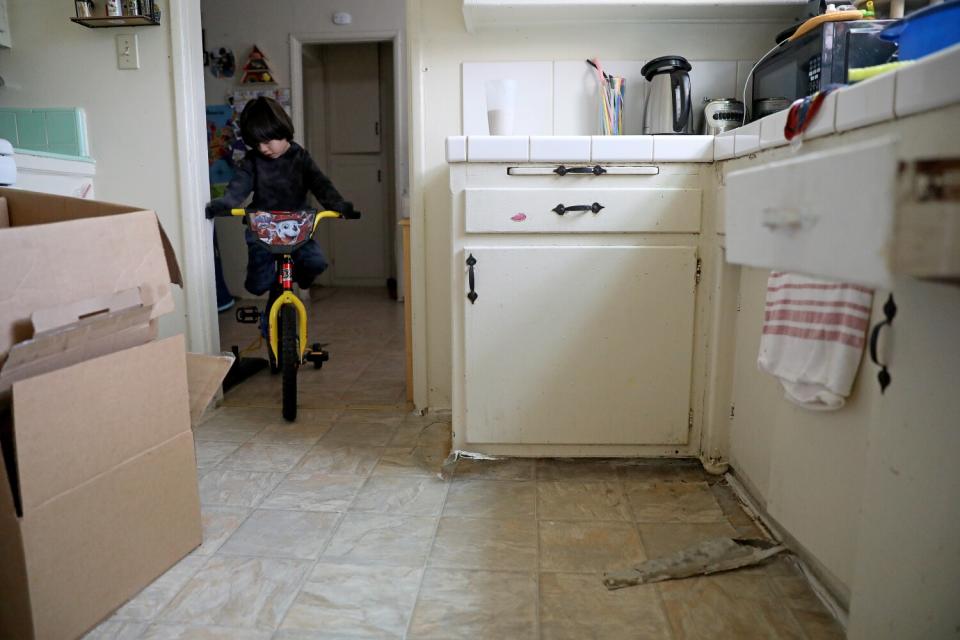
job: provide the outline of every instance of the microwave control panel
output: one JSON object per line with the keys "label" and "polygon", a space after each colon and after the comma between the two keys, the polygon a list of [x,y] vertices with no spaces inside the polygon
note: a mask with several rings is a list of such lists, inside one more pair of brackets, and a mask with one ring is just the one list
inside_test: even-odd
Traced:
{"label": "microwave control panel", "polygon": [[805,95],[811,95],[820,90],[821,68],[821,60],[820,55],[813,55],[807,62],[807,83]]}

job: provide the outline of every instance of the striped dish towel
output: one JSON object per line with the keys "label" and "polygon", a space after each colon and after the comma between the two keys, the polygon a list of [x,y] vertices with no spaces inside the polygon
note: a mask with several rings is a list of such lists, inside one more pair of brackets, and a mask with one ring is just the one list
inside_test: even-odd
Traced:
{"label": "striped dish towel", "polygon": [[863,352],[870,318],[873,290],[860,286],[816,279],[788,273],[772,272],[768,280],[764,321],[758,363],[760,369],[778,378],[785,391],[786,398],[808,409],[833,410],[842,407],[851,390]]}

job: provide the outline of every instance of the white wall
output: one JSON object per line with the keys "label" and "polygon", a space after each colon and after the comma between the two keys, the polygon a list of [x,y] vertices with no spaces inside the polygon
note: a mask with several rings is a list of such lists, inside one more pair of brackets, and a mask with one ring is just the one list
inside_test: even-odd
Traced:
{"label": "white wall", "polygon": [[[237,74],[232,78],[215,78],[207,68],[205,75],[206,104],[225,104],[228,96],[240,86],[241,69],[253,45],[257,45],[268,60],[279,88],[290,88],[290,34],[305,36],[338,36],[354,33],[405,31],[405,9],[403,0],[285,0],[281,2],[258,0],[201,0],[202,18],[207,51],[216,51],[221,47],[232,48],[237,60]],[[218,221],[218,234],[227,282],[233,295],[250,296],[242,286],[246,262],[246,253],[242,231],[235,221]],[[405,79],[401,79],[394,101],[402,122],[406,122],[406,102]],[[331,16],[336,11],[346,11],[352,15],[352,24],[343,26],[333,24]],[[405,162],[396,171],[399,193],[407,188],[407,169]],[[403,151],[402,158],[406,158],[407,139],[405,127],[398,134],[397,143]]]}
{"label": "white wall", "polygon": [[[82,107],[86,113],[90,154],[96,161],[95,191],[98,199],[155,209],[183,265],[183,258],[172,72],[170,27],[167,21],[162,26],[125,29],[89,29],[68,21],[74,14],[73,3],[56,0],[9,0],[8,6],[13,49],[0,49],[0,74],[7,84],[0,89],[0,102],[9,107]],[[139,41],[140,70],[117,70],[115,36],[120,33],[136,33]],[[161,319],[161,331],[165,336],[186,331],[182,291],[176,287],[177,311]]]}
{"label": "white wall", "polygon": [[451,360],[450,240],[449,235],[450,198],[443,140],[450,135],[459,135],[462,129],[461,70],[462,62],[580,60],[590,57],[611,60],[644,60],[667,54],[679,54],[697,60],[754,60],[768,50],[780,26],[719,23],[632,23],[500,29],[467,34],[459,2],[450,0],[408,0],[408,38],[410,55],[412,110],[411,148],[412,154],[411,192],[412,242],[424,261],[414,264],[413,294],[416,353],[427,362],[416,362],[417,404],[441,408],[450,406]]}

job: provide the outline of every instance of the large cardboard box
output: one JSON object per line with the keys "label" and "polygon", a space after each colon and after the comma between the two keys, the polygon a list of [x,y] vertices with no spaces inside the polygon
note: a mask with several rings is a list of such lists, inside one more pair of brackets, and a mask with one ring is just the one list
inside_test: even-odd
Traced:
{"label": "large cardboard box", "polygon": [[154,213],[129,207],[0,189],[0,225],[9,220],[9,227],[0,228],[0,446],[3,462],[0,478],[0,638],[75,638],[84,634],[203,541],[190,415],[202,413],[229,367],[229,359],[185,354],[183,336],[155,340],[155,318],[174,309],[169,283],[179,281],[179,269]]}

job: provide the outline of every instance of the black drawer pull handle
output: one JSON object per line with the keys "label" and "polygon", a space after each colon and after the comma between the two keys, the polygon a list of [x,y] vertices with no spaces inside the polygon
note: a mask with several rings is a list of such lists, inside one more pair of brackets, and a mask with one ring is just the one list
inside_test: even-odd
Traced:
{"label": "black drawer pull handle", "polygon": [[880,362],[877,355],[878,342],[881,329],[885,326],[892,326],[892,322],[897,313],[897,307],[891,293],[883,308],[885,319],[874,326],[871,332],[869,342],[869,350],[871,359],[873,363],[882,368],[878,374],[878,381],[880,385],[882,395],[892,381],[886,364]]}
{"label": "black drawer pull handle", "polygon": [[466,295],[473,305],[478,297],[478,295],[475,290],[475,272],[474,267],[477,263],[477,261],[471,253],[465,261],[468,267],[469,293]]}
{"label": "black drawer pull handle", "polygon": [[596,165],[592,167],[580,167],[568,168],[563,165],[559,165],[553,172],[562,177],[567,174],[591,174],[598,176],[607,173],[606,169],[599,165]]}
{"label": "black drawer pull handle", "polygon": [[595,202],[590,205],[578,205],[566,206],[561,203],[551,210],[561,216],[568,212],[575,211],[589,211],[595,214],[600,213],[598,212],[606,207],[596,202]]}

